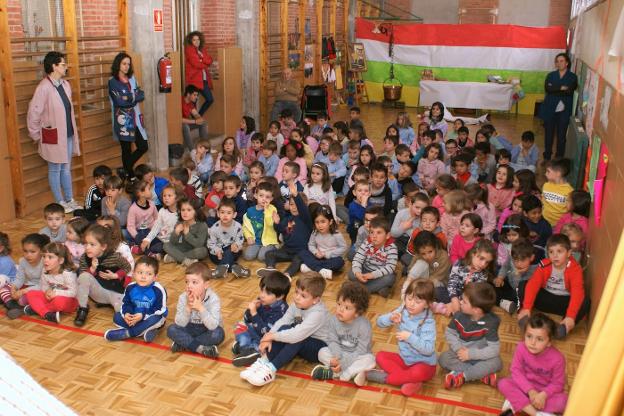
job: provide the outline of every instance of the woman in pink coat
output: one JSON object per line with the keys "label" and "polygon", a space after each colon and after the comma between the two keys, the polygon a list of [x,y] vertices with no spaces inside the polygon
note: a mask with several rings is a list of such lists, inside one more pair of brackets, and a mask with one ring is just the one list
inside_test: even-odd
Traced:
{"label": "woman in pink coat", "polygon": [[71,168],[71,160],[73,155],[80,155],[78,132],[75,121],[75,114],[72,102],[72,92],[69,82],[63,79],[65,75],[67,67],[64,54],[53,51],[46,54],[44,61],[44,69],[47,74],[37,87],[28,108],[27,119],[27,125],[30,137],[37,143],[39,155],[48,163],[48,178],[50,187],[56,202],[62,205],[67,213],[81,208],[73,199]]}
{"label": "woman in pink coat", "polygon": [[186,36],[184,49],[185,65],[185,85],[193,85],[199,89],[201,94],[204,98],[204,102],[199,110],[199,114],[203,116],[213,102],[213,96],[211,91],[212,87],[212,83],[209,68],[212,63],[213,59],[206,51],[204,41],[204,37],[202,33],[198,31],[193,31]]}

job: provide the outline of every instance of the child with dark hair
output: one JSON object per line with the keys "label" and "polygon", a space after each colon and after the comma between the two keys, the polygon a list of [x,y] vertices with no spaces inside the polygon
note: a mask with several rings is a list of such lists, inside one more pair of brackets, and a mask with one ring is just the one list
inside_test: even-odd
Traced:
{"label": "child with dark hair", "polygon": [[361,380],[365,378],[357,375],[375,367],[375,357],[372,353],[372,331],[371,324],[365,316],[369,303],[369,293],[363,286],[355,282],[348,281],[343,283],[336,297],[336,311],[329,319],[327,323],[328,336],[327,346],[320,349],[318,353],[318,360],[322,363],[314,367],[311,373],[313,379],[321,380],[338,379],[342,381],[349,381],[353,379]]}
{"label": "child with dark hair", "polygon": [[133,254],[141,254],[140,245],[145,238],[146,238],[158,217],[158,212],[154,204],[150,202],[151,190],[148,183],[143,180],[138,180],[134,185],[134,194],[135,200],[128,210],[127,227],[128,232],[131,238],[130,242],[132,246]]}
{"label": "child with dark hair", "polygon": [[[12,273],[11,258],[5,254],[0,255],[0,274],[5,275],[4,283],[0,283],[0,298],[7,309],[7,316],[11,319],[15,319],[23,314],[23,307],[27,304],[26,293],[31,290],[38,289],[43,271],[43,249],[50,241],[49,236],[33,233],[25,236],[21,241],[23,257],[19,259],[14,280],[9,279]],[[5,253],[8,246],[8,238],[5,233],[0,233],[0,250]]]}
{"label": "child with dark hair", "polygon": [[159,211],[155,222],[154,222],[150,231],[143,239],[140,244],[140,249],[146,254],[154,257],[160,260],[161,255],[164,251],[164,244],[168,242],[174,230],[178,220],[177,201],[178,197],[174,186],[169,184],[165,186],[162,192],[163,207]]}
{"label": "child with dark hair", "polygon": [[172,233],[168,242],[163,245],[165,253],[163,260],[164,263],[179,263],[184,266],[188,266],[207,257],[208,253],[206,242],[208,237],[208,227],[204,220],[202,212],[194,207],[191,201],[183,197],[177,203],[179,216],[179,220]]}
{"label": "child with dark hair", "polygon": [[451,159],[451,166],[454,171],[453,176],[457,181],[460,184],[464,187],[468,185],[477,183],[477,182],[469,170],[469,168],[472,162],[472,158],[468,154],[464,153],[460,153]]}
{"label": "child with dark hair", "polygon": [[[447,288],[449,273],[452,265],[447,251],[442,245],[439,239],[432,232],[426,231],[421,231],[414,239],[412,247],[415,253],[410,264],[406,267],[409,271],[401,292],[402,298],[407,288],[412,281],[416,279],[422,278],[431,280],[434,285],[434,300],[444,305],[450,301]],[[439,313],[437,310],[437,305],[432,305],[434,312]]]}
{"label": "child with dark hair", "polygon": [[191,150],[189,155],[191,160],[195,163],[197,174],[202,184],[206,184],[209,180],[210,176],[213,171],[213,158],[210,151],[211,149],[210,140],[201,138],[196,143],[194,149]]}
{"label": "child with dark hair", "polygon": [[476,183],[472,183],[464,187],[466,195],[472,206],[472,211],[482,219],[483,225],[481,232],[485,238],[491,238],[496,229],[497,219],[495,207],[488,201],[488,193],[487,188],[482,187]]}
{"label": "child with dark hair", "polygon": [[571,193],[574,189],[568,182],[566,178],[570,171],[570,165],[571,163],[569,159],[556,159],[548,162],[545,175],[546,179],[542,189],[542,201],[544,208],[543,213],[544,217],[552,226],[556,225],[561,216],[565,214],[568,208],[568,199]]}
{"label": "child with dark hair", "polygon": [[383,216],[383,211],[382,207],[378,206],[368,206],[364,211],[363,219],[361,225],[357,229],[356,237],[350,248],[348,252],[347,257],[352,262],[358,248],[368,239],[370,228],[369,228],[371,221],[375,218]]}
{"label": "child with dark hair", "polygon": [[304,186],[307,182],[308,170],[306,161],[303,157],[304,153],[301,143],[295,142],[287,142],[282,149],[284,156],[280,160],[275,175],[276,179],[280,182],[284,180],[283,176],[285,165],[289,163],[295,163],[299,167],[297,176],[294,178]]}
{"label": "child with dark hair", "polygon": [[220,204],[225,201],[230,201],[234,203],[236,216],[235,219],[239,224],[243,224],[243,217],[248,207],[248,202],[241,196],[241,191],[243,183],[239,177],[234,175],[230,175],[223,180],[223,190],[224,194]]}
{"label": "child with dark hair", "polygon": [[243,320],[238,322],[234,331],[235,341],[232,346],[232,351],[235,357],[232,361],[233,366],[240,367],[250,365],[260,358],[259,345],[261,338],[272,329],[275,322],[282,318],[288,308],[286,300],[291,284],[290,278],[277,271],[273,270],[262,277],[259,282],[260,292],[258,296],[250,302],[244,313]]}
{"label": "child with dark hair", "polygon": [[531,131],[524,131],[521,136],[521,143],[515,146],[511,150],[511,165],[514,170],[519,171],[517,170],[527,169],[535,172],[539,155],[539,150],[535,143],[535,134]]}
{"label": "child with dark hair", "polygon": [[445,166],[443,160],[443,152],[440,143],[432,143],[426,147],[424,157],[419,160],[417,169],[422,186],[428,191],[432,191],[435,186],[436,181],[439,176],[445,172]]}
{"label": "child with dark hair", "polygon": [[231,272],[237,277],[250,277],[250,270],[236,263],[243,251],[244,239],[242,227],[240,223],[234,220],[237,215],[237,208],[233,200],[223,199],[218,208],[218,220],[209,228],[207,244],[209,257],[213,263],[217,265],[215,270],[211,271],[210,278],[223,278],[227,272]]}
{"label": "child with dark hair", "polygon": [[275,176],[279,163],[279,158],[276,154],[278,147],[275,141],[267,139],[262,145],[262,149],[261,153],[258,157],[258,161],[261,162],[264,167],[265,175],[270,176]]}
{"label": "child with dark hair", "polygon": [[522,208],[525,219],[525,222],[529,229],[529,240],[535,245],[539,247],[544,248],[548,239],[552,234],[552,228],[549,222],[544,219],[542,215],[542,203],[539,198],[533,195],[527,195],[522,200]]}
{"label": "child with dark hair", "polygon": [[255,121],[252,117],[248,116],[243,116],[240,123],[240,127],[236,133],[235,141],[237,148],[241,150],[244,153],[246,153],[251,144],[251,139],[256,130]]}
{"label": "child with dark hair", "polygon": [[543,313],[535,313],[530,317],[524,330],[523,341],[517,344],[510,367],[510,377],[501,379],[498,384],[498,389],[506,398],[501,416],[512,416],[517,412],[523,412],[530,415],[564,414],[568,397],[565,392],[566,376],[565,356],[552,345],[556,323]]}
{"label": "child with dark hair", "polygon": [[375,163],[371,168],[371,185],[369,203],[371,205],[377,205],[383,207],[384,214],[387,218],[390,214],[393,207],[392,192],[388,184],[388,170],[382,163]]}
{"label": "child with dark hair", "polygon": [[200,199],[196,195],[195,189],[192,185],[188,185],[189,177],[188,171],[182,167],[178,167],[171,169],[170,174],[170,178],[171,184],[175,186],[177,192],[183,195],[192,203],[194,207],[198,208],[201,203]]}
{"label": "child with dark hair", "polygon": [[493,287],[488,282],[473,282],[466,285],[461,303],[461,311],[455,312],[445,332],[445,337],[450,349],[440,355],[438,361],[441,367],[450,372],[445,375],[444,383],[445,389],[458,388],[467,381],[480,380],[487,385],[495,387],[497,378],[496,373],[502,369],[502,361],[500,357],[500,340],[498,334],[500,318],[490,311],[496,302],[496,295]]}
{"label": "child with dark hair", "polygon": [[571,255],[571,245],[567,236],[560,234],[554,234],[548,239],[547,248],[548,258],[541,261],[537,269],[528,281],[520,283],[518,289],[519,297],[522,308],[518,314],[519,323],[522,328],[533,308],[546,312],[563,316],[555,335],[555,339],[563,339],[590,311],[590,301],[585,292],[583,278],[583,270]]}
{"label": "child with dark hair", "polygon": [[433,198],[431,202],[431,206],[437,208],[441,217],[445,212],[445,205],[444,198],[446,194],[450,192],[459,188],[459,185],[457,181],[452,175],[448,174],[441,174],[437,179],[435,184],[435,188],[436,194]]}
{"label": "child with dark hair", "polygon": [[502,309],[511,314],[515,313],[518,309],[518,297],[517,292],[520,282],[529,280],[537,267],[537,265],[532,264],[535,257],[533,244],[528,240],[524,238],[520,238],[511,243],[511,256],[503,263],[498,273],[498,277],[493,280],[497,297],[497,303]]}
{"label": "child with dark hair", "polygon": [[101,215],[113,215],[118,218],[125,235],[128,236],[126,231],[127,221],[127,217],[131,202],[123,193],[123,181],[118,176],[111,176],[106,178],[104,184],[106,196],[102,202],[102,211]]}
{"label": "child with dark hair", "polygon": [[187,184],[193,187],[196,197],[203,201],[203,184],[198,175],[197,170],[197,166],[195,162],[191,158],[189,155],[185,155],[182,160],[181,168],[182,167],[187,170],[188,176],[189,178]]}
{"label": "child with dark hair", "polygon": [[457,129],[457,145],[459,149],[463,149],[467,147],[472,147],[475,145],[474,140],[472,140],[469,136],[469,130],[466,126],[462,126]]}
{"label": "child with dark hair", "polygon": [[[85,198],[84,210],[82,211],[82,215],[92,222],[101,214],[101,204],[105,194],[104,182],[107,177],[112,176],[112,169],[105,165],[99,165],[94,168],[92,175],[94,183],[88,188]],[[76,211],[75,215],[79,215]]]}
{"label": "child with dark hair", "polygon": [[265,142],[264,144],[270,141],[276,143],[276,149],[273,153],[279,152],[284,143],[284,137],[280,130],[281,126],[279,121],[274,120],[269,123],[269,127]]}
{"label": "child with dark hair", "polygon": [[462,216],[460,222],[459,230],[452,242],[449,254],[451,263],[455,264],[458,260],[463,259],[467,252],[480,240],[482,235],[481,231],[483,227],[483,223],[481,217],[474,213],[467,213]]}
{"label": "child with dark hair", "polygon": [[252,260],[257,259],[263,262],[267,252],[276,249],[279,243],[277,234],[274,228],[274,224],[279,223],[280,219],[276,207],[271,203],[274,198],[274,188],[268,183],[262,182],[255,188],[255,204],[249,207],[243,218],[243,233],[248,245],[244,250],[243,255],[246,260]]}
{"label": "child with dark hair", "polygon": [[72,262],[76,268],[78,267],[80,258],[85,251],[84,242],[84,233],[91,223],[84,217],[74,217],[67,223],[67,238],[65,242],[65,245],[69,251]]}
{"label": "child with dark hair", "polygon": [[353,281],[358,281],[364,285],[370,293],[376,293],[383,297],[388,297],[396,278],[396,268],[398,261],[398,252],[394,240],[390,234],[390,226],[385,218],[374,218],[369,225],[369,237],[361,246],[357,248],[352,263],[352,267],[348,274],[349,279]]}
{"label": "child with dark hair", "polygon": [[523,216],[519,214],[513,214],[508,217],[502,226],[499,235],[499,244],[497,250],[497,261],[498,265],[503,266],[510,257],[512,243],[521,238],[529,240],[530,235],[530,231]]}
{"label": "child with dark hair", "polygon": [[491,154],[491,150],[489,142],[481,142],[475,144],[475,151],[476,155],[474,163],[476,164],[477,181],[480,183],[491,183],[494,177],[494,173],[496,168],[496,162],[495,157]]}
{"label": "child with dark hair", "polygon": [[66,239],[65,208],[57,203],[50,203],[44,207],[43,213],[47,226],[39,230],[39,234],[47,235],[51,241],[64,243]]}
{"label": "child with dark hair", "polygon": [[339,271],[344,265],[344,261],[343,256],[347,249],[347,245],[341,233],[338,231],[336,222],[332,213],[331,208],[327,205],[321,205],[316,209],[311,209],[311,215],[314,226],[314,230],[311,234],[307,249],[302,250],[299,254],[302,262],[301,269],[303,273],[314,271],[318,272],[324,278],[330,280],[332,279],[334,271]]}
{"label": "child with dark hair", "polygon": [[[134,168],[134,172],[138,180],[144,180],[150,184],[151,194],[151,199],[158,211],[163,206],[163,202],[161,201],[162,193],[165,187],[170,184],[166,178],[155,175],[156,171],[150,164],[140,164]],[[211,161],[212,161],[212,156],[208,155]]]}
{"label": "child with dark hair", "polygon": [[250,146],[249,146],[243,159],[244,166],[248,168],[252,163],[258,159],[262,152],[262,146],[264,141],[264,137],[262,133],[254,132],[251,137],[250,142]]}
{"label": "child with dark hair", "polygon": [[223,191],[225,179],[229,176],[222,171],[216,171],[210,178],[211,190],[207,195],[204,201],[204,207],[203,211],[207,217],[214,217],[216,214],[216,210],[221,200],[224,196],[224,191]]}
{"label": "child with dark hair", "polygon": [[564,225],[572,223],[578,225],[584,234],[587,235],[588,231],[589,213],[591,205],[591,195],[586,191],[580,190],[576,190],[570,193],[567,204],[567,212],[560,217],[553,229],[553,233],[560,233]]}
{"label": "child with dark hair", "polygon": [[342,148],[339,143],[334,142],[330,145],[327,166],[328,171],[333,190],[337,194],[342,192],[347,171],[346,166],[341,158],[342,152]]}
{"label": "child with dark hair", "polygon": [[495,155],[495,159],[497,163],[497,166],[510,166],[511,157],[511,153],[508,149],[503,148],[501,149],[496,150]]}
{"label": "child with dark hair", "polygon": [[515,191],[513,187],[513,182],[514,172],[512,168],[505,165],[501,165],[496,168],[495,175],[490,184],[487,184],[488,196],[488,202],[495,207],[497,216],[501,214],[503,210],[511,205]]}

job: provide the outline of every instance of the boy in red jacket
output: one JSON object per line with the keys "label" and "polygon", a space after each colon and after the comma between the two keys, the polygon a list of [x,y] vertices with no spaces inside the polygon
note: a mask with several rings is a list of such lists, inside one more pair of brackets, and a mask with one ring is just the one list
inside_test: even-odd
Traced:
{"label": "boy in red jacket", "polygon": [[562,234],[554,234],[547,241],[547,248],[548,258],[541,261],[539,265],[530,279],[519,284],[519,297],[522,308],[517,316],[521,327],[525,324],[533,307],[545,312],[564,316],[556,331],[555,338],[562,339],[569,333],[580,320],[588,314],[590,307],[590,301],[585,295],[582,269],[572,256],[571,244],[568,237]]}

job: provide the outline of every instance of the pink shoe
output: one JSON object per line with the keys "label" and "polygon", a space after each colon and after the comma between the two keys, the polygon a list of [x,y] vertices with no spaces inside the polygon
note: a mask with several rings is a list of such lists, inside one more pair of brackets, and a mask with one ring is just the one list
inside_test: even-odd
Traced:
{"label": "pink shoe", "polygon": [[447,311],[446,304],[439,302],[434,302],[431,307],[431,311],[432,310],[434,314],[441,314],[445,315]]}
{"label": "pink shoe", "polygon": [[131,253],[134,255],[138,255],[142,254],[142,252],[140,246],[136,245],[133,245],[131,249]]}

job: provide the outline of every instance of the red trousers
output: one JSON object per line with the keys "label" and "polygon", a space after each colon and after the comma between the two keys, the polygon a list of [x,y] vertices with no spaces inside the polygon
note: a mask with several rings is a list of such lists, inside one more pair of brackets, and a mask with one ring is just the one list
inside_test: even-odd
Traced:
{"label": "red trousers", "polygon": [[26,296],[28,303],[35,312],[42,317],[44,317],[46,313],[59,311],[69,313],[75,311],[78,305],[76,298],[63,296],[57,296],[49,300],[47,300],[43,291],[39,290],[33,290],[26,293]]}
{"label": "red trousers", "polygon": [[434,378],[436,371],[436,365],[431,365],[423,363],[417,363],[410,366],[406,365],[398,353],[388,352],[381,351],[377,353],[376,358],[377,363],[381,369],[385,371],[388,375],[386,380],[387,384],[394,385],[402,385],[408,383],[424,382]]}

